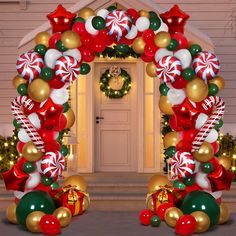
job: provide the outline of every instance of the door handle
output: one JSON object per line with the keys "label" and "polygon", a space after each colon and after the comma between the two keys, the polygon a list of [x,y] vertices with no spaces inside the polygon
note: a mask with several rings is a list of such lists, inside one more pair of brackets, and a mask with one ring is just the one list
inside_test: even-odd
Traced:
{"label": "door handle", "polygon": [[96,120],[104,119],[104,117],[98,117],[97,115]]}

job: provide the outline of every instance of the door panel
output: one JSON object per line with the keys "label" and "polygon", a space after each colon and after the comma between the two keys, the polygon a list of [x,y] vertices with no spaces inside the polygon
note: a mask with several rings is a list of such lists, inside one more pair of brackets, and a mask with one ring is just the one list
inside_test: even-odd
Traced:
{"label": "door panel", "polygon": [[[95,171],[117,171],[121,172],[130,171],[137,171],[137,159],[136,157],[137,141],[136,133],[137,129],[137,81],[136,64],[135,62],[129,63],[115,63],[114,61],[110,63],[108,62],[95,63],[95,72],[96,78],[94,78],[94,85],[95,109],[94,113],[95,131],[95,151],[94,155],[95,161]],[[128,94],[122,98],[116,99],[111,99],[107,97],[100,91],[99,82],[101,74],[111,67],[114,64],[126,70],[130,74],[132,82],[131,83],[132,86]],[[97,121],[96,117],[102,118]]]}

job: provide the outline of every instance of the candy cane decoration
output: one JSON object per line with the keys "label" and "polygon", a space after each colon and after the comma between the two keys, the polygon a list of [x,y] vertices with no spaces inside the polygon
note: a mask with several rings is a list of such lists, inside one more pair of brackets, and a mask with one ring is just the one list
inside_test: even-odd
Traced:
{"label": "candy cane decoration", "polygon": [[216,96],[210,96],[203,101],[202,107],[206,110],[207,110],[214,106],[215,107],[215,111],[213,113],[208,119],[202,127],[198,133],[195,137],[192,144],[192,152],[195,151],[199,150],[200,147],[212,129],[213,129],[216,124],[222,117],[224,113],[225,109],[225,104],[222,99]]}
{"label": "candy cane decoration", "polygon": [[35,145],[38,150],[42,152],[45,152],[44,145],[44,143],[41,137],[35,128],[29,120],[24,114],[22,110],[22,106],[23,106],[30,110],[34,107],[34,104],[32,100],[26,96],[17,96],[19,97],[15,98],[11,104],[11,111],[15,118],[19,123],[22,127],[27,133],[32,141]]}

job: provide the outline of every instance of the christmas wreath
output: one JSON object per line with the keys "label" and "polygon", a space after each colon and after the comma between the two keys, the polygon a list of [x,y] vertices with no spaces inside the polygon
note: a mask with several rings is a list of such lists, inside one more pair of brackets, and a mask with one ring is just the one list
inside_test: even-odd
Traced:
{"label": "christmas wreath", "polygon": [[[121,68],[119,68],[115,66],[114,66],[109,69],[106,70],[102,75],[100,79],[100,88],[103,93],[108,97],[111,98],[121,98],[126,95],[129,91],[131,87],[131,77],[127,71]],[[113,83],[118,84],[121,80],[122,84],[119,89],[115,88],[110,85],[111,80],[112,80],[116,81]]]}

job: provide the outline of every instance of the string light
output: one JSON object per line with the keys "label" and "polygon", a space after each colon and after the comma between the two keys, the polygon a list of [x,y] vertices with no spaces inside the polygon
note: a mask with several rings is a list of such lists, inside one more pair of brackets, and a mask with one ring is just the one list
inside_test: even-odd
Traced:
{"label": "string light", "polygon": [[0,161],[4,160],[3,159],[1,155],[0,157]]}
{"label": "string light", "polygon": [[8,147],[9,145],[6,141],[4,144],[5,147]]}
{"label": "string light", "polygon": [[15,164],[13,163],[15,162],[11,161],[9,163],[11,166]]}

